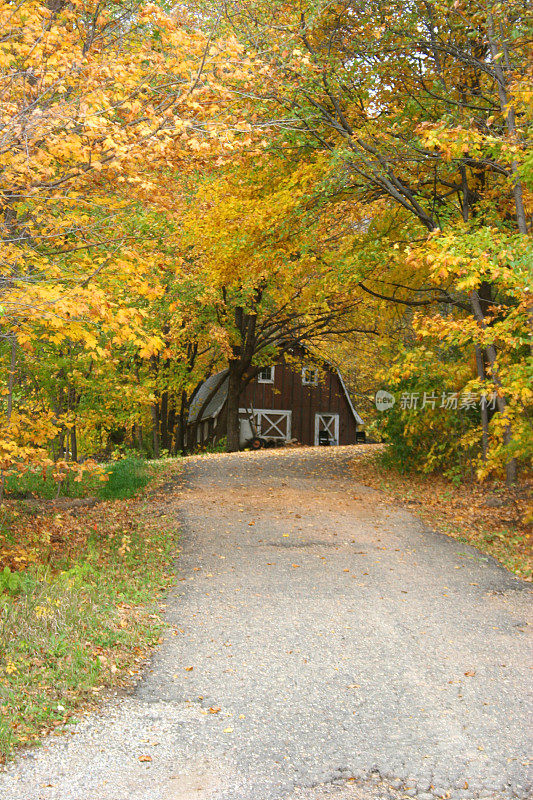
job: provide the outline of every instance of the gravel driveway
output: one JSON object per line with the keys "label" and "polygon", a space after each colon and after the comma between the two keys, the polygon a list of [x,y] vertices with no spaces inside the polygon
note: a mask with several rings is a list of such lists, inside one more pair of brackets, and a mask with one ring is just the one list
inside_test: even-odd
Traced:
{"label": "gravel driveway", "polygon": [[42,748],[19,758],[0,779],[1,800],[207,800],[363,800],[407,797],[500,798],[528,796],[528,693],[526,628],[530,585],[516,579],[479,551],[432,531],[405,510],[390,509],[376,493],[352,482],[349,465],[361,448],[312,448],[189,458],[183,483],[169,500],[167,514],[175,514],[183,529],[178,586],[167,604],[170,631],[133,695],[114,701],[60,737],[50,737]]}

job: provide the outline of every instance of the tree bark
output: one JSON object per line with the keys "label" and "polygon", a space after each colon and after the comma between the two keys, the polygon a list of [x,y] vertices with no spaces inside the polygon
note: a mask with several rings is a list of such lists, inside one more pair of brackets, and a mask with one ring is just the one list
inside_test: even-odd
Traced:
{"label": "tree bark", "polygon": [[143,429],[141,423],[134,423],[134,435],[137,441],[137,446],[140,453],[143,449]]}
{"label": "tree bark", "polygon": [[175,452],[175,433],[178,416],[176,412],[175,401],[173,395],[169,399],[169,404],[167,418],[167,444],[166,446],[169,452]]}
{"label": "tree bark", "polygon": [[[485,355],[491,371],[492,378],[497,386],[501,389],[503,388],[499,376],[496,363],[497,359],[497,355],[495,347],[491,344],[487,344],[484,348]],[[485,331],[487,326],[481,305],[478,292],[474,290],[471,294],[471,302],[474,315],[480,326]],[[506,482],[508,486],[512,486],[516,482],[517,476],[517,462],[516,458],[511,458],[506,465]],[[496,402],[499,412],[504,415],[507,407],[507,403],[504,396],[496,394]],[[509,446],[512,441],[512,430],[509,422],[504,429],[503,441],[505,446]]]}
{"label": "tree bark", "polygon": [[189,401],[186,390],[183,390],[181,395],[179,412],[177,416],[177,421],[175,437],[175,450],[180,453],[184,453],[186,448],[186,428],[189,405]]}
{"label": "tree bark", "polygon": [[[487,460],[489,445],[489,422],[488,409],[486,403],[482,404],[481,411],[482,441],[482,453],[483,461]],[[485,369],[482,351],[480,347],[476,344],[475,348],[477,372],[480,380],[485,381]]]}
{"label": "tree bark", "polygon": [[57,460],[61,460],[65,459],[66,452],[65,443],[65,438],[67,434],[67,429],[63,426],[60,431],[58,435],[58,449]]}
{"label": "tree bark", "polygon": [[160,433],[159,404],[155,402],[151,404],[152,429],[153,455],[154,459],[158,459],[160,456]]}
{"label": "tree bark", "polygon": [[239,361],[233,359],[229,361],[229,372],[228,389],[226,405],[226,414],[227,422],[226,426],[227,432],[227,452],[233,452],[238,451],[240,446],[239,406],[242,374]]}
{"label": "tree bark", "polygon": [[169,398],[168,391],[164,390],[161,394],[160,405],[160,440],[162,449],[170,450],[169,435],[168,417],[169,409]]}
{"label": "tree bark", "polygon": [[77,463],[78,459],[77,432],[75,423],[70,430],[70,453],[72,462],[73,461]]}
{"label": "tree bark", "polygon": [[[76,412],[79,405],[80,397],[77,393],[75,387],[71,384],[68,385],[68,411],[74,413],[74,421],[76,418]],[[70,429],[70,460],[77,462],[78,460],[78,456],[77,435],[75,421]]]}
{"label": "tree bark", "polygon": [[[508,65],[509,59],[508,46],[503,36],[499,40],[496,35],[493,15],[488,12],[487,19],[488,23],[487,34],[491,53],[493,60],[493,68],[495,73],[501,112],[509,135],[512,140],[516,140],[516,118],[514,106],[509,101],[508,82],[501,62]],[[521,234],[528,234],[528,228],[524,204],[522,184],[518,176],[518,162],[513,158],[511,165],[513,176],[513,191],[518,229]]]}
{"label": "tree bark", "polygon": [[[6,418],[7,424],[9,425],[11,419],[13,406],[13,396],[14,380],[17,360],[17,340],[14,333],[11,338],[11,346],[10,365],[8,377],[8,388]],[[0,483],[0,503],[3,502],[5,478],[4,470],[2,468]]]}

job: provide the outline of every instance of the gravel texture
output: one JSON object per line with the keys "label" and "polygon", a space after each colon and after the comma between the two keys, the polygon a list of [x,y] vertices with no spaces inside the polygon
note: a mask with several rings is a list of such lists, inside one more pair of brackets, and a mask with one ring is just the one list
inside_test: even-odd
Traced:
{"label": "gravel texture", "polygon": [[348,464],[363,448],[312,448],[189,458],[182,484],[174,488],[166,507],[153,510],[177,518],[183,529],[178,585],[166,607],[171,630],[133,694],[116,700],[12,763],[0,778],[0,799],[5,800],[380,800],[417,796],[417,800],[528,797],[528,666],[526,636],[530,588],[473,548],[433,532],[405,510],[391,508],[374,492],[353,483]]}

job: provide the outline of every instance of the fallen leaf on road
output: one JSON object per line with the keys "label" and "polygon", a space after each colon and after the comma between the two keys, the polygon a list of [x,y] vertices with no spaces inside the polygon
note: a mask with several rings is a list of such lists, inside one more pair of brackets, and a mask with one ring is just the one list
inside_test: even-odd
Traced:
{"label": "fallen leaf on road", "polygon": [[231,727],[226,727],[223,732],[225,733],[229,733],[233,732],[234,729]]}
{"label": "fallen leaf on road", "polygon": [[472,677],[476,675],[476,671],[474,670],[470,670],[466,672],[463,674],[466,676]]}
{"label": "fallen leaf on road", "polygon": [[139,756],[139,761],[142,762],[150,762],[152,761],[152,757],[149,755],[143,755]]}
{"label": "fallen leaf on road", "polygon": [[194,669],[193,666],[189,666],[185,668],[186,669],[184,670],[189,672],[193,670]]}

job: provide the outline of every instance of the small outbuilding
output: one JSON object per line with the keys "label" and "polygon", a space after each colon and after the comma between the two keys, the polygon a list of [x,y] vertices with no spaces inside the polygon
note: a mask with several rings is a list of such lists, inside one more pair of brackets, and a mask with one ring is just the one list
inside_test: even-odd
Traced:
{"label": "small outbuilding", "polygon": [[[340,372],[330,364],[302,366],[283,359],[273,365],[262,368],[248,382],[240,397],[240,442],[243,447],[257,434],[262,440],[279,442],[295,440],[304,445],[347,445],[355,443],[358,427],[363,425],[363,421],[355,409]],[[188,422],[188,442],[200,445],[212,444],[225,435],[225,410],[228,384],[227,369],[208,378],[198,389],[191,401]]]}

